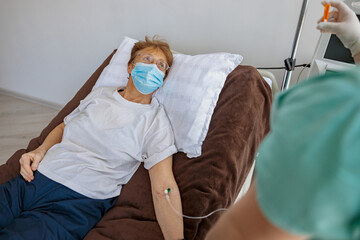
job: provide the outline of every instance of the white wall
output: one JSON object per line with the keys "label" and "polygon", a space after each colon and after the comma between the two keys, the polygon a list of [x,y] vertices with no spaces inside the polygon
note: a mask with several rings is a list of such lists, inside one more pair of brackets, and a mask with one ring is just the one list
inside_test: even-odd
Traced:
{"label": "white wall", "polygon": [[[244,58],[243,64],[248,64],[258,67],[283,66],[283,60],[290,57],[293,40],[302,3],[302,0],[256,0],[136,0],[0,0],[0,88],[35,97],[59,104],[65,104],[83,84],[102,62],[120,43],[124,36],[142,39],[147,35],[158,34],[168,40],[173,49],[188,54],[193,54],[223,51],[242,54]],[[317,19],[321,16],[323,10],[319,0],[311,0],[309,6],[297,57],[297,63],[310,63],[320,33],[315,29]],[[280,82],[284,71],[273,71]],[[296,80],[299,71],[295,71],[292,82]]]}

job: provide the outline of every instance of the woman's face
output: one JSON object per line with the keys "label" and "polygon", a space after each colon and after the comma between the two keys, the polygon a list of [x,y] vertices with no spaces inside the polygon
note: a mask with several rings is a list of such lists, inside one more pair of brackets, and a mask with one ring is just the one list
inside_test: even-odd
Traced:
{"label": "woman's face", "polygon": [[166,73],[169,67],[166,58],[165,54],[159,49],[151,47],[149,47],[139,51],[137,55],[132,63],[128,65],[128,72],[130,76],[131,72],[137,63],[140,62],[150,64],[156,64],[160,71]]}

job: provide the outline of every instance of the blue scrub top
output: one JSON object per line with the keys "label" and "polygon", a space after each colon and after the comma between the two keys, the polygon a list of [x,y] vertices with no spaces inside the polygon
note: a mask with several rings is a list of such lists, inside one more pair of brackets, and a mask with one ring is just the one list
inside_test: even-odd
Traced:
{"label": "blue scrub top", "polygon": [[360,68],[349,71],[319,76],[301,83],[278,95],[274,101],[272,108],[271,121],[271,131],[260,146],[257,160],[256,174],[257,199],[264,214],[274,225],[292,233],[309,235],[316,239],[360,239]]}

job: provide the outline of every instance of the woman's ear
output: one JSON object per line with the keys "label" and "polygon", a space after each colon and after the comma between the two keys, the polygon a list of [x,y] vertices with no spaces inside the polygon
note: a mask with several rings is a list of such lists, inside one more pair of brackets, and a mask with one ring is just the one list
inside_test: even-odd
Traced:
{"label": "woman's ear", "polygon": [[127,71],[130,76],[131,74],[131,73],[134,67],[133,63],[129,63],[127,67]]}

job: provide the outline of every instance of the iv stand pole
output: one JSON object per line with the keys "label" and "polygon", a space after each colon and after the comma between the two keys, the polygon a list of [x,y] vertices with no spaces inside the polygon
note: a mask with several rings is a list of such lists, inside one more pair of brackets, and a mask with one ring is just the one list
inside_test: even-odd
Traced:
{"label": "iv stand pole", "polygon": [[292,51],[291,58],[284,60],[285,66],[285,72],[281,88],[281,91],[288,89],[290,83],[292,72],[295,68],[296,59],[295,59],[299,43],[299,41],[302,30],[304,23],[306,10],[308,5],[308,0],[303,0],[303,3],[300,15],[296,32]]}

